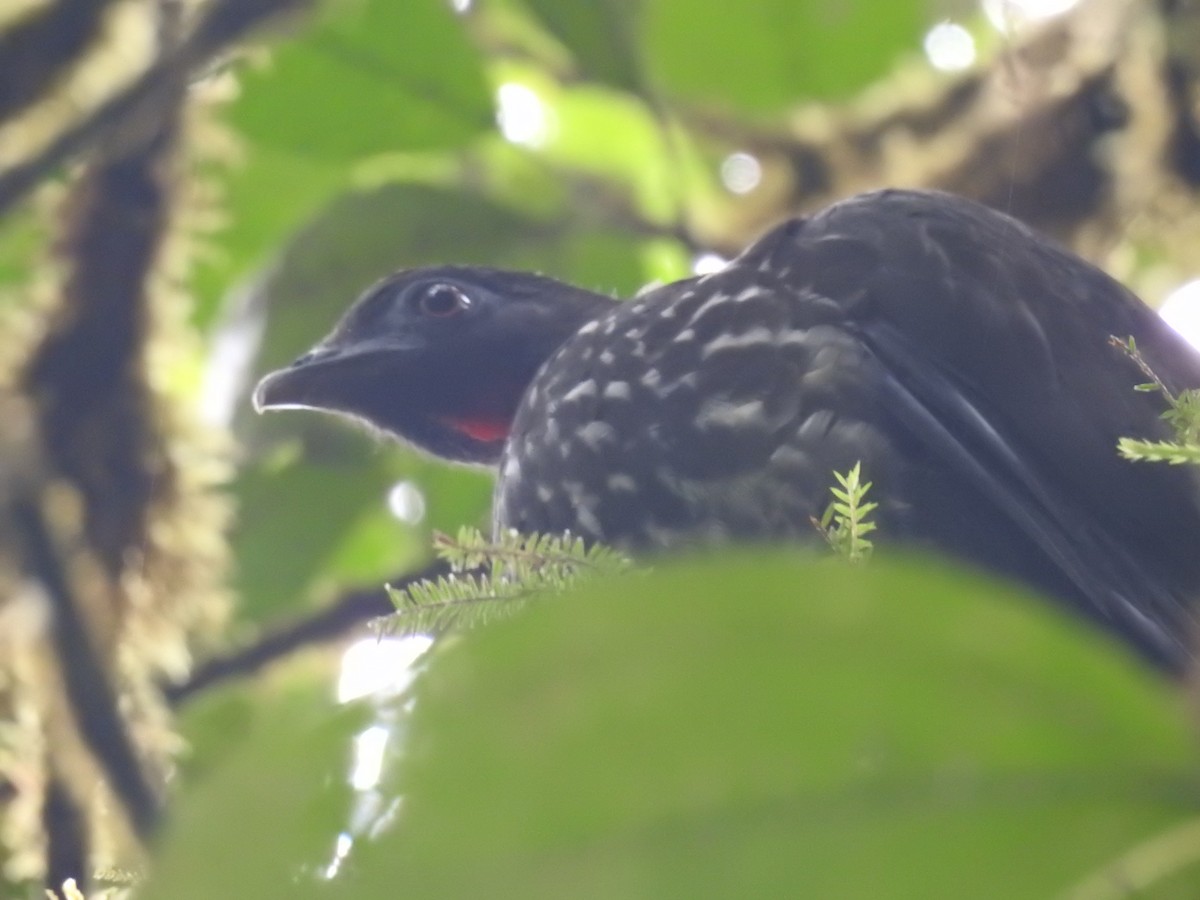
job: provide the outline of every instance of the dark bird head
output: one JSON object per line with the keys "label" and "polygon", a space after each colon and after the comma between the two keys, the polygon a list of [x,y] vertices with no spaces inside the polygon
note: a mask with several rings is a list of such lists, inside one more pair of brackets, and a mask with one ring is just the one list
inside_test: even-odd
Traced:
{"label": "dark bird head", "polygon": [[539,368],[568,337],[616,303],[612,299],[540,276],[478,267],[448,266],[411,270],[392,275],[368,289],[343,316],[330,335],[288,367],[266,375],[256,386],[252,400],[257,411],[296,408],[323,410],[361,420],[440,457],[460,462],[492,465],[498,460],[519,402]]}

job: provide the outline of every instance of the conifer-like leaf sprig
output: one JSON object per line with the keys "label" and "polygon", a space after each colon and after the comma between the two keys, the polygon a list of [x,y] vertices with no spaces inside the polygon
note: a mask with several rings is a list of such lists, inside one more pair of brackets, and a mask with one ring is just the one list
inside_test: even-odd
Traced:
{"label": "conifer-like leaf sprig", "polygon": [[1124,352],[1150,381],[1133,386],[1135,391],[1159,393],[1169,406],[1162,414],[1162,418],[1170,425],[1174,433],[1174,440],[1155,441],[1124,437],[1118,440],[1118,452],[1127,459],[1139,462],[1165,462],[1169,464],[1200,464],[1200,390],[1185,390],[1176,395],[1171,391],[1142,356],[1132,336],[1123,340],[1114,336],[1110,338],[1110,343]]}
{"label": "conifer-like leaf sprig", "polygon": [[826,508],[820,519],[814,523],[834,551],[852,562],[863,562],[869,557],[873,549],[873,543],[867,536],[878,527],[869,517],[877,509],[878,503],[866,501],[872,482],[863,482],[861,476],[861,463],[856,463],[848,473],[833,472],[838,484],[830,489],[834,498]]}
{"label": "conifer-like leaf sprig", "polygon": [[414,583],[401,590],[387,587],[397,611],[384,628],[391,634],[439,633],[458,628],[474,627],[516,611],[533,595],[562,589],[582,576],[621,571],[629,566],[629,560],[605,545],[586,545],[579,537],[539,534],[523,535],[511,530],[492,542],[476,529],[462,527],[454,537],[438,532],[433,539],[436,553],[451,566],[450,575]]}

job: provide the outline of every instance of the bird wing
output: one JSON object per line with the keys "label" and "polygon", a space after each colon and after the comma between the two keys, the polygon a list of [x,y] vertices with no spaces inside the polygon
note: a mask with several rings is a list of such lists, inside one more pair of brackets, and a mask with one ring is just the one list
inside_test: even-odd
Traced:
{"label": "bird wing", "polygon": [[[944,469],[945,478],[962,477],[1031,540],[1084,606],[1084,611],[1114,629],[1171,668],[1182,668],[1187,662],[1191,618],[1186,600],[1154,566],[1096,521],[1087,508],[1011,438],[1000,431],[968,393],[941,372],[930,368],[924,358],[896,330],[877,326],[864,338],[888,374],[880,385],[882,406],[901,428],[908,430]],[[939,532],[951,532],[961,524],[950,516],[940,523],[925,517],[921,529],[936,539]]]}
{"label": "bird wing", "polygon": [[1182,468],[1131,463],[1118,457],[1115,444],[1121,436],[1168,438],[1161,398],[1132,390],[1143,378],[1108,338],[1132,336],[1155,371],[1176,389],[1200,387],[1200,359],[1160,319],[1116,282],[1004,216],[946,195],[887,191],[841,204],[752,248],[745,263],[771,264],[789,281],[837,301],[850,328],[880,364],[880,409],[921,445],[933,465],[971,485],[1024,533],[1074,591],[1085,610],[1135,640],[1169,666],[1182,666],[1193,622],[1188,606],[1200,583],[1195,541],[1200,534],[1200,507],[1194,474]]}

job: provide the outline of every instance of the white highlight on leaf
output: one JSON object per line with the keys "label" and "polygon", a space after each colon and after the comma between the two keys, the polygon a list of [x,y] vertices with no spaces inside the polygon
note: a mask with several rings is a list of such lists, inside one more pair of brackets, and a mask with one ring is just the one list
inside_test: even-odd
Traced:
{"label": "white highlight on leaf", "polygon": [[348,855],[353,845],[353,838],[347,832],[340,832],[336,839],[333,857],[322,874],[326,880],[332,880],[339,874],[342,863]]}
{"label": "white highlight on leaf", "polygon": [[351,645],[343,654],[336,695],[338,701],[343,703],[373,694],[395,694],[404,690],[414,677],[413,665],[432,644],[432,639],[424,634],[400,638],[365,638]]}
{"label": "white highlight on leaf", "polygon": [[390,489],[387,498],[388,509],[395,518],[407,524],[414,525],[418,524],[423,520],[426,510],[426,505],[424,495],[420,488],[411,481],[405,480],[397,483]]}
{"label": "white highlight on leaf", "polygon": [[497,122],[502,133],[509,142],[536,149],[546,145],[551,132],[551,113],[536,93],[526,85],[509,82],[500,85],[497,91]]}
{"label": "white highlight on leaf", "polygon": [[364,791],[374,788],[379,782],[382,774],[384,757],[391,734],[390,728],[380,725],[374,725],[365,729],[356,736],[354,744],[354,761],[350,777],[350,784],[355,790]]}

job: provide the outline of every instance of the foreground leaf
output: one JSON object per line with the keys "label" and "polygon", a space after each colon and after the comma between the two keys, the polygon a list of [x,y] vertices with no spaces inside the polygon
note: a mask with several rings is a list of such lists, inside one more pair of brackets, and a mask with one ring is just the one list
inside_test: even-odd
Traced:
{"label": "foreground leaf", "polygon": [[403,780],[405,811],[400,830],[362,861],[367,882],[421,897],[695,897],[699,896],[928,897],[1045,897],[1066,889],[1150,835],[1197,812],[1193,743],[1174,693],[1101,638],[1010,591],[933,566],[877,559],[864,568],[753,557],[733,565],[705,563],[587,586],[566,602],[541,604],[519,618],[467,636],[432,669],[419,700]]}

